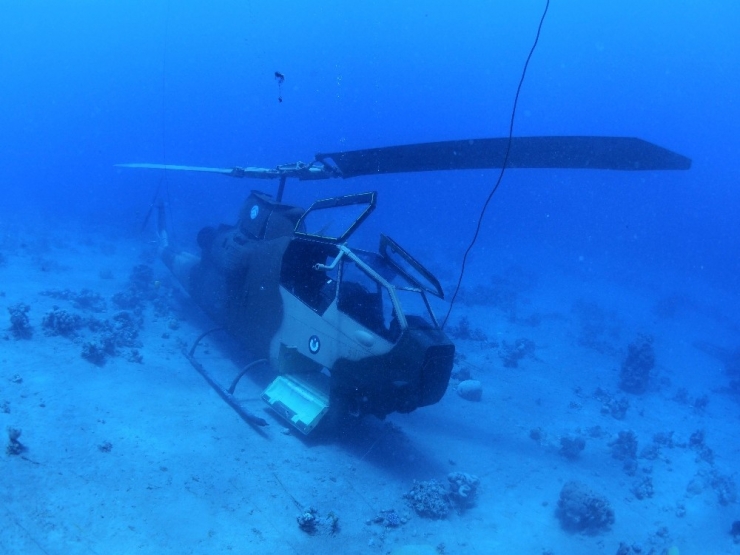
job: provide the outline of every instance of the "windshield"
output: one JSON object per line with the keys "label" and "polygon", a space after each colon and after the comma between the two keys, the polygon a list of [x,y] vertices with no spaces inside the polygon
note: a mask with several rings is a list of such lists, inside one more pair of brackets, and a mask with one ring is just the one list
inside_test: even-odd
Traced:
{"label": "windshield", "polygon": [[[359,319],[357,320],[383,335],[396,338],[395,327],[400,331],[400,319],[394,313],[393,295],[397,299],[407,323],[411,328],[430,327],[438,327],[422,291],[378,254],[365,251],[353,251],[362,264],[358,264],[349,257],[345,257],[340,287],[340,310],[342,310],[341,302],[342,290],[357,291],[359,286],[363,290],[358,294],[364,297],[363,306],[355,308],[355,313],[362,312],[366,321],[373,321],[372,327]],[[390,290],[372,276],[374,272],[391,286]]]}

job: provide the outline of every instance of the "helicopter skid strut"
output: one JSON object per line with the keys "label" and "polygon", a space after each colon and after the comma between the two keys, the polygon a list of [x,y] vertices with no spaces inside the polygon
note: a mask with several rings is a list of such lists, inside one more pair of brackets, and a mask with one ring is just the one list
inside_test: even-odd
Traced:
{"label": "helicopter skid strut", "polygon": [[195,357],[195,352],[198,345],[203,338],[215,331],[224,329],[220,327],[206,331],[197,338],[189,351],[183,348],[183,354],[191,364],[203,377],[208,383],[229,406],[237,412],[241,418],[254,427],[262,428],[269,425],[267,421],[243,407],[239,400],[232,394],[238,381],[246,372],[250,368],[258,363],[264,362],[264,358],[256,361],[247,366],[235,379],[228,390],[223,387],[219,382],[215,380],[200,362]]}

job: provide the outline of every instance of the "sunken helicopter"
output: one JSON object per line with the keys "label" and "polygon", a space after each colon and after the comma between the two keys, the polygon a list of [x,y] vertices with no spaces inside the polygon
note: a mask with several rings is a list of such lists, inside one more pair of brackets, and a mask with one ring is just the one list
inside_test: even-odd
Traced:
{"label": "sunken helicopter", "polygon": [[[119,167],[216,173],[232,177],[279,181],[274,195],[252,190],[234,224],[204,227],[198,234],[199,255],[181,251],[170,243],[163,204],[158,204],[160,257],[198,306],[218,325],[238,340],[260,362],[270,363],[275,376],[260,396],[274,411],[302,433],[309,434],[327,414],[384,417],[393,412],[407,413],[437,403],[446,391],[453,366],[455,347],[432,310],[431,297],[445,298],[440,283],[428,269],[388,235],[381,234],[376,252],[351,247],[350,238],[376,207],[375,191],[317,200],[306,209],[283,202],[287,179],[307,181],[409,172],[504,168],[561,168],[630,171],[690,169],[691,159],[641,139],[628,137],[552,136],[492,138],[426,143],[317,154],[311,163],[289,163],[272,168],[250,167],[218,168],[141,163],[123,164]],[[222,398],[253,426],[268,425],[263,418],[247,410],[234,394],[238,382],[252,365],[246,367],[227,388],[214,379],[193,355],[205,332],[185,355]]]}

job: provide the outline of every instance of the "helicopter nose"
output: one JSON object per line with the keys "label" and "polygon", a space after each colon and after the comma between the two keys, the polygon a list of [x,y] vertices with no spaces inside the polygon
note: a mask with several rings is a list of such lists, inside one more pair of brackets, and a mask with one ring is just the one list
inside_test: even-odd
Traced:
{"label": "helicopter nose", "polygon": [[420,371],[420,385],[419,389],[420,397],[420,401],[419,406],[425,406],[437,403],[442,397],[446,391],[450,378],[453,365],[455,349],[454,344],[448,342],[447,344],[435,345],[429,346],[426,350]]}

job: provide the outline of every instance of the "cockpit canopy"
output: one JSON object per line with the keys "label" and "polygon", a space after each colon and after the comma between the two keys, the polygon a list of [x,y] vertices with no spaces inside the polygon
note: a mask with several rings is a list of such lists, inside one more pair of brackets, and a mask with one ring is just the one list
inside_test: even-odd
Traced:
{"label": "cockpit canopy", "polygon": [[[428,299],[428,293],[443,298],[441,286],[433,275],[394,241],[382,234],[378,253],[348,247],[345,242],[375,207],[375,192],[362,194],[317,201],[303,216],[296,226],[295,236],[284,253],[280,284],[320,315],[336,300],[338,310],[378,335],[392,342],[397,341],[404,329],[439,328]],[[329,233],[327,225],[313,226],[318,220],[336,224],[337,219],[327,218],[328,212],[346,211],[359,206],[363,207],[345,227]],[[317,211],[323,217],[315,218]]]}

